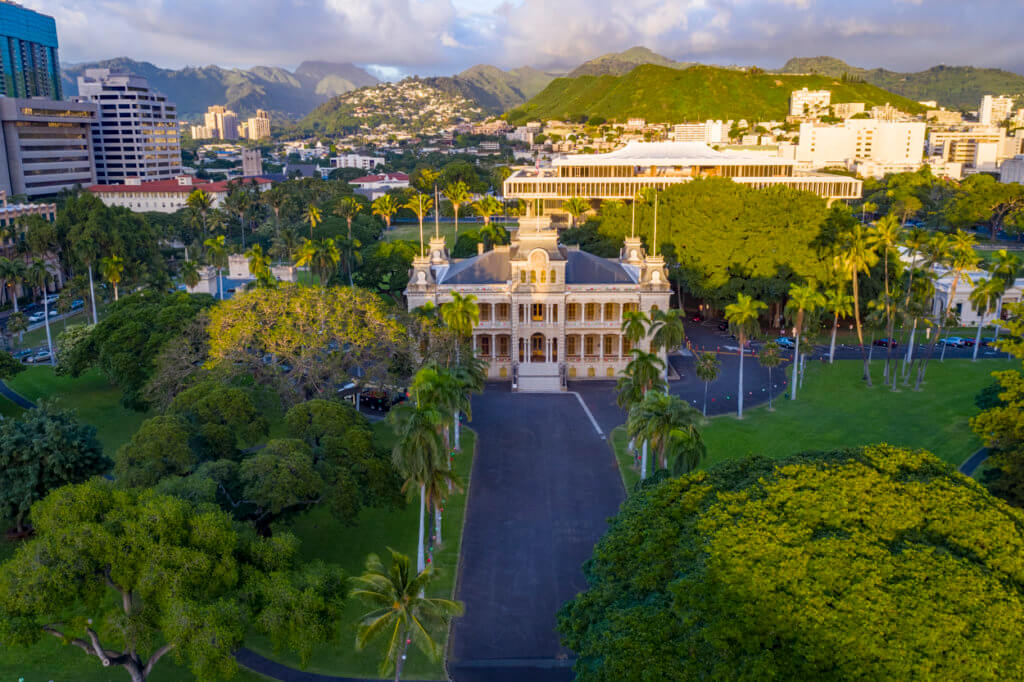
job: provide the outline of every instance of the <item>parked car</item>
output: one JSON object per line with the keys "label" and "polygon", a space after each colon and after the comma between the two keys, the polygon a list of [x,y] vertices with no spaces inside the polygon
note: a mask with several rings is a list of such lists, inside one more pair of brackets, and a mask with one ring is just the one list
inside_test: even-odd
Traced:
{"label": "parked car", "polygon": [[46,316],[44,311],[40,310],[31,314],[27,320],[31,323],[36,323],[44,321]]}
{"label": "parked car", "polygon": [[889,347],[894,348],[898,346],[898,342],[894,339],[882,338],[874,341],[873,345],[878,346],[884,347],[888,345]]}
{"label": "parked car", "polygon": [[788,337],[780,337],[775,340],[775,342],[780,348],[791,349],[795,348],[795,341]]}
{"label": "parked car", "polygon": [[34,352],[30,355],[24,358],[23,362],[29,364],[48,363],[50,360],[50,352],[46,349],[41,349]]}
{"label": "parked car", "polygon": [[12,353],[12,357],[16,359],[22,360],[27,357],[31,355],[35,352],[33,349],[22,349]]}
{"label": "parked car", "polygon": [[77,310],[83,308],[85,304],[83,299],[74,299],[71,304],[71,310]]}
{"label": "parked car", "polygon": [[948,337],[944,339],[940,339],[939,343],[949,346],[958,347],[964,347],[968,344],[965,338],[959,337]]}
{"label": "parked car", "polygon": [[46,300],[47,304],[52,305],[56,303],[59,298],[59,294],[51,294],[46,296]]}
{"label": "parked car", "polygon": [[723,320],[719,321],[717,327],[719,331],[724,331],[728,330],[729,326],[727,322]]}
{"label": "parked car", "polygon": [[386,413],[393,407],[398,404],[405,401],[407,397],[403,394],[379,389],[366,389],[359,394],[360,406],[362,408]]}
{"label": "parked car", "polygon": [[995,343],[998,340],[994,337],[982,337],[980,346],[984,347],[988,347]]}

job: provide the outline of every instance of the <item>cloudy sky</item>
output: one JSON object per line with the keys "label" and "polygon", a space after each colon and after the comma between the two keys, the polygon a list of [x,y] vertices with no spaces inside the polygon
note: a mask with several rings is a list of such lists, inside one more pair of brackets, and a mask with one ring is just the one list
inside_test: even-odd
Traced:
{"label": "cloudy sky", "polygon": [[477,63],[489,63],[508,68],[526,64],[554,69],[568,69],[593,56],[642,44],[673,59],[779,67],[790,56],[832,55],[858,66],[916,70],[937,64],[993,66],[1024,72],[1024,2],[1020,0],[244,0],[21,0],[22,4],[57,17],[62,60],[67,63],[126,56],[168,67],[217,63],[223,66],[277,65],[291,67],[308,58],[369,64],[384,74],[450,74]]}

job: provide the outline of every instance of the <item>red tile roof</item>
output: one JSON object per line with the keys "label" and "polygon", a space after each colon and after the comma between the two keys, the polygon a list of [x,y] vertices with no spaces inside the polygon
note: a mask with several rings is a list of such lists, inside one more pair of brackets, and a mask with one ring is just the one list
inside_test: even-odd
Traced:
{"label": "red tile roof", "polygon": [[376,175],[371,175],[360,177],[350,181],[350,184],[358,184],[382,182],[409,182],[409,177],[406,173],[396,172],[395,173],[391,173]]}
{"label": "red tile roof", "polygon": [[254,182],[258,185],[272,184],[270,180],[260,177],[231,180],[227,181],[207,182],[194,180],[192,184],[179,184],[178,179],[162,180],[145,182],[135,185],[126,184],[106,185],[93,185],[86,188],[89,192],[98,193],[155,192],[170,193],[190,193],[194,190],[199,189],[209,193],[222,193],[228,191],[229,183],[242,181],[246,185]]}

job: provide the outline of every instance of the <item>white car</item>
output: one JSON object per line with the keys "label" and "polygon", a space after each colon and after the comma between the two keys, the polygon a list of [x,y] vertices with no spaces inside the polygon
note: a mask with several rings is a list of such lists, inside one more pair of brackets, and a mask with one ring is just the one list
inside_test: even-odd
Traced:
{"label": "white car", "polygon": [[49,351],[45,349],[42,349],[23,359],[25,363],[29,364],[50,363],[50,355]]}
{"label": "white car", "polygon": [[967,340],[963,338],[959,337],[948,337],[939,341],[944,345],[956,347],[963,347],[967,345]]}
{"label": "white car", "polygon": [[36,323],[41,322],[45,319],[46,315],[45,315],[44,311],[38,311],[29,316],[28,321],[31,323]]}

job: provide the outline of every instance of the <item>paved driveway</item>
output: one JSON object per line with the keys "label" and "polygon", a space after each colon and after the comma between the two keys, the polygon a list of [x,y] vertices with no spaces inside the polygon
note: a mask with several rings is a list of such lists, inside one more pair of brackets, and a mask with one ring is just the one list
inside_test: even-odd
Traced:
{"label": "paved driveway", "polygon": [[624,496],[621,479],[607,442],[599,435],[574,394],[512,394],[506,387],[492,386],[474,400],[472,426],[479,435],[462,548],[462,562],[458,598],[466,603],[466,615],[454,622],[450,673],[457,682],[492,680],[569,680],[571,653],[560,646],[555,627],[555,614],[564,602],[586,587],[581,568]]}

